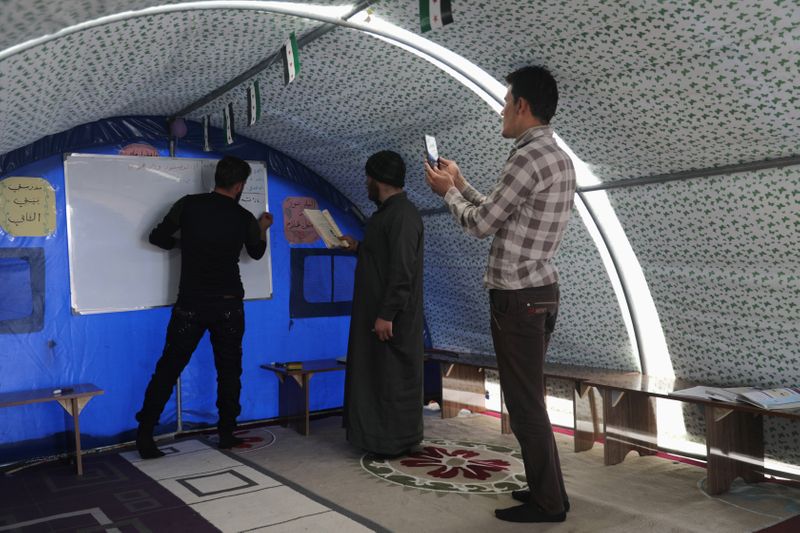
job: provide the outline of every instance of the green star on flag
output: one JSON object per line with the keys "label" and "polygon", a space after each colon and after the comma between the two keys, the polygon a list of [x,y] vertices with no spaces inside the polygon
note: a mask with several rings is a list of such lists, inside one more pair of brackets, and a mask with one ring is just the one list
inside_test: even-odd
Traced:
{"label": "green star on flag", "polygon": [[209,136],[209,120],[210,120],[208,115],[203,115],[203,151],[207,152],[211,151]]}
{"label": "green star on flag", "polygon": [[261,99],[258,81],[257,80],[250,84],[247,89],[248,107],[248,125],[251,126],[255,124],[257,120],[259,120],[261,116]]}
{"label": "green star on flag", "polygon": [[453,22],[451,4],[451,0],[420,0],[420,6],[419,11],[420,15],[421,31],[425,32],[429,31],[433,28],[440,28]]}
{"label": "green star on flag", "polygon": [[296,37],[293,31],[282,47],[282,53],[284,69],[284,80],[285,84],[291,83],[299,73],[300,69],[300,61]]}
{"label": "green star on flag", "polygon": [[226,135],[226,144],[233,144],[234,124],[233,104],[229,102],[226,106],[223,111],[224,127]]}

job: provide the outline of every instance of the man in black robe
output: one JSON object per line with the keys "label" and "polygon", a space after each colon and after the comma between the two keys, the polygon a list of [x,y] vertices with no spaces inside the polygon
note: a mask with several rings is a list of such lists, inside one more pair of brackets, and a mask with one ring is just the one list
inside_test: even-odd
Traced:
{"label": "man in black robe", "polygon": [[421,441],[423,434],[423,318],[422,295],[423,273],[423,224],[418,211],[404,191],[405,165],[400,155],[389,150],[371,155],[366,164],[368,198],[378,205],[378,209],[367,222],[363,241],[359,242],[348,236],[342,238],[358,255],[348,349],[344,411],[344,424],[349,442],[376,455],[399,456]]}

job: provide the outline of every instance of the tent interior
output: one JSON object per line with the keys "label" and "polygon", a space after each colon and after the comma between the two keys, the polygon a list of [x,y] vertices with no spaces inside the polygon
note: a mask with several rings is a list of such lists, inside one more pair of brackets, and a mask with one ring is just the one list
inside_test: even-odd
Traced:
{"label": "tent interior", "polygon": [[[80,308],[80,292],[104,295],[104,261],[143,244],[99,238],[103,220],[119,218],[136,226],[143,240],[155,221],[126,219],[132,196],[121,186],[95,205],[85,233],[78,230],[77,192],[71,190],[68,153],[121,158],[147,150],[161,158],[218,159],[228,153],[266,165],[268,207],[275,217],[268,250],[271,281],[267,296],[246,301],[241,423],[275,420],[279,415],[279,380],[259,366],[271,362],[336,358],[346,354],[354,259],[326,253],[323,242],[289,242],[291,200],[309,198],[332,214],[345,232],[359,237],[375,207],[365,193],[364,163],[371,154],[388,148],[401,154],[407,163],[406,190],[424,221],[424,307],[427,347],[467,354],[493,354],[487,294],[482,282],[490,240],[468,236],[425,182],[422,163],[423,134],[436,135],[441,156],[456,160],[473,186],[487,194],[494,186],[512,143],[499,135],[506,74],[528,64],[546,65],[559,83],[559,104],[552,126],[575,162],[578,184],[574,211],[556,259],[562,293],[558,322],[546,356],[550,362],[634,372],[719,386],[787,387],[800,385],[800,89],[800,9],[796,1],[574,0],[453,1],[453,23],[422,33],[418,1],[316,0],[310,3],[257,1],[81,0],[57,2],[1,0],[0,31],[0,223],[0,393],[92,383],[106,392],[90,401],[79,418],[84,449],[110,449],[131,442],[145,387],[162,349],[171,307]],[[63,454],[72,423],[53,402],[0,409],[0,465],[27,464]],[[207,429],[216,422],[214,358],[207,338],[201,342],[161,418],[158,434]],[[704,415],[698,406],[658,399],[658,449],[702,461],[706,458]],[[778,478],[800,479],[800,427],[796,418],[763,418],[764,469]],[[42,180],[52,190],[49,229],[35,236],[15,233],[10,185],[17,178]],[[343,404],[343,374],[332,372],[315,376],[309,400],[313,412],[336,412]],[[573,428],[572,393],[568,383],[548,382],[548,408],[554,425]],[[281,50],[292,32],[297,38],[300,70],[292,83],[285,83]],[[260,118],[248,125],[248,89],[256,81],[260,91]],[[487,408],[501,411],[496,376],[488,372]],[[123,290],[132,295],[149,282],[130,268]],[[425,395],[438,391],[439,366],[428,363]],[[98,260],[82,289],[74,271],[77,263]],[[375,517],[366,527],[401,528]],[[160,198],[162,214],[176,198]],[[797,494],[789,513],[800,514]],[[234,127],[229,143],[225,113]]]}

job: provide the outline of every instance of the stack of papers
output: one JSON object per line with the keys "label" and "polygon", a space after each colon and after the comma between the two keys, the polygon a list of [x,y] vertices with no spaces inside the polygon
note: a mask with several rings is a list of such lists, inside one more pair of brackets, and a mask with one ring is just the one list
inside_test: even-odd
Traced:
{"label": "stack of papers", "polygon": [[800,409],[800,389],[796,388],[775,388],[771,389],[756,389],[745,391],[740,394],[742,400],[767,410],[780,409]]}
{"label": "stack of papers", "polygon": [[734,391],[737,389],[728,389],[715,387],[699,386],[671,392],[671,395],[678,396],[714,400],[736,403],[740,401],[738,394]]}
{"label": "stack of papers", "polygon": [[800,388],[792,388],[759,389],[754,387],[732,387],[728,388],[700,386],[671,392],[672,396],[704,399],[735,403],[748,403],[767,410],[784,409],[800,409]]}

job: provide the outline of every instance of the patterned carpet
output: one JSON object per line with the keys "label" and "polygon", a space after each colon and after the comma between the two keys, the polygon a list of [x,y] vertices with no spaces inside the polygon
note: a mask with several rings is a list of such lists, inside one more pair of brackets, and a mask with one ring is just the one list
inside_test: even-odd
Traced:
{"label": "patterned carpet", "polygon": [[81,478],[76,475],[74,466],[66,463],[47,463],[31,467],[0,478],[0,531],[30,532],[59,531],[191,531],[195,533],[219,531],[175,495],[117,454],[87,455],[84,459],[84,474]]}
{"label": "patterned carpet", "polygon": [[275,441],[275,435],[266,429],[237,432],[246,443],[231,453],[217,450],[210,437],[170,442],[158,447],[167,455],[157,459],[143,461],[136,451],[87,455],[84,459],[84,476],[77,476],[73,465],[49,462],[26,468],[0,478],[0,531],[32,532],[101,531],[117,532],[188,531],[195,533],[226,531],[329,531],[358,532],[376,529],[370,521],[347,511],[256,465],[247,463],[242,454],[265,448]]}
{"label": "patterned carpet", "polygon": [[369,531],[369,521],[340,509],[335,509],[319,498],[313,498],[301,489],[253,464],[246,464],[238,452],[228,453],[220,451],[199,440],[185,440],[159,448],[168,455],[154,460],[141,460],[135,451],[120,454],[142,472],[150,477],[210,523],[222,531],[304,531],[308,530]]}
{"label": "patterned carpet", "polygon": [[787,483],[734,483],[729,492],[713,497],[704,490],[705,468],[657,457],[629,456],[620,466],[604,467],[602,446],[575,454],[571,437],[558,433],[556,437],[572,508],[567,522],[533,528],[497,521],[493,510],[515,504],[509,492],[525,483],[514,436],[501,434],[498,420],[483,416],[443,419],[435,415],[425,417],[425,441],[406,456],[379,460],[348,444],[340,417],[315,419],[309,437],[287,428],[273,426],[241,433],[246,445],[230,452],[217,450],[210,436],[161,443],[167,457],[142,462],[136,452],[91,454],[84,458],[85,476],[77,478],[73,465],[51,462],[27,467],[0,478],[0,531],[49,532],[76,531],[146,532],[269,531],[375,531],[460,533],[466,531],[511,532],[525,530],[591,532],[706,533],[710,531],[784,533],[799,531],[800,490]]}
{"label": "patterned carpet", "polygon": [[[234,432],[234,435],[244,440],[243,444],[235,448],[235,451],[240,454],[255,451],[272,445],[276,439],[275,434],[265,428],[255,428],[251,429],[243,429]],[[212,447],[216,447],[218,443],[218,436],[215,434],[205,435],[206,442]]]}
{"label": "patterned carpet", "polygon": [[502,446],[467,442],[457,442],[441,439],[426,439],[408,455],[390,459],[376,458],[368,454],[362,457],[361,464],[366,471],[380,479],[408,487],[432,491],[477,494],[506,493],[526,487],[525,477],[521,454],[516,450]]}

